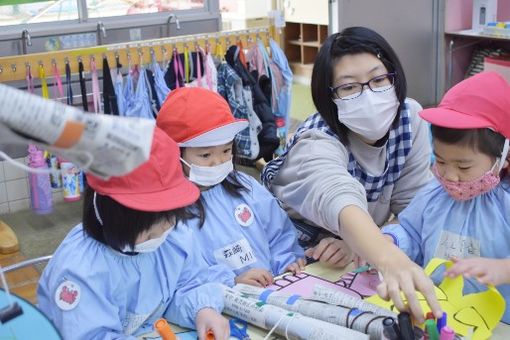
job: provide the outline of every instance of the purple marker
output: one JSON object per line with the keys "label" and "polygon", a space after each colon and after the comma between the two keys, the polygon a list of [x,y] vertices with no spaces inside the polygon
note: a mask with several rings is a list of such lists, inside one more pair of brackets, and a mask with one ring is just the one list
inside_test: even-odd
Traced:
{"label": "purple marker", "polygon": [[448,326],[444,326],[441,330],[440,335],[440,340],[454,340],[455,336],[455,332],[450,328]]}

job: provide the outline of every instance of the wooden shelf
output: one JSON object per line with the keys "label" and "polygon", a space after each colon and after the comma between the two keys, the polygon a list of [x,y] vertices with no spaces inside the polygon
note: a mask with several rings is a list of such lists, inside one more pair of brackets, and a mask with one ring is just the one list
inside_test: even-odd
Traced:
{"label": "wooden shelf", "polygon": [[302,46],[315,47],[319,48],[321,45],[322,44],[318,41],[308,41],[304,42],[300,40],[291,40],[287,42],[291,45]]}
{"label": "wooden shelf", "polygon": [[328,26],[324,25],[301,23],[291,22],[287,22],[285,30],[285,51],[291,67],[295,75],[311,78],[311,75],[315,58],[321,46],[328,36]]}

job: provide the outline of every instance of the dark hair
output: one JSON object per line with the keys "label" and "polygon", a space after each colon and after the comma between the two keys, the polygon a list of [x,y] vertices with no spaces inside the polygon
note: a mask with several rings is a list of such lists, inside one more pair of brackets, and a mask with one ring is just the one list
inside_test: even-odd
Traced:
{"label": "dark hair", "polygon": [[[399,113],[407,94],[407,86],[404,71],[396,54],[387,41],[380,35],[371,29],[363,27],[351,27],[328,37],[320,49],[315,60],[312,75],[311,84],[312,96],[315,107],[329,127],[334,131],[344,145],[348,145],[348,141],[347,136],[348,128],[343,124],[338,121],[337,107],[333,101],[330,89],[333,85],[333,81],[334,67],[337,61],[343,56],[363,53],[369,53],[379,58],[389,72],[394,72],[396,75],[394,84],[397,97],[400,103],[398,111]],[[397,114],[394,121],[399,120],[399,114]]]}
{"label": "dark hair", "polygon": [[[220,183],[227,192],[231,195],[235,197],[241,197],[241,191],[247,191],[251,190],[248,182],[243,183],[236,168],[236,164],[238,164],[239,157],[237,153],[237,149],[235,140],[232,145],[232,150],[234,169],[224,180]],[[206,215],[205,208],[205,200],[204,202],[201,195],[200,197],[194,204],[187,208],[188,214],[194,217],[199,218],[199,229],[204,225]],[[182,155],[184,150],[181,146],[180,150]]]}
{"label": "dark hair", "polygon": [[431,125],[431,130],[433,138],[447,144],[456,144],[472,148],[490,157],[499,158],[503,150],[505,138],[504,136],[488,128],[468,129],[455,129],[442,127],[434,125]]}
{"label": "dark hair", "polygon": [[185,218],[185,208],[180,208],[166,211],[156,212],[149,212],[132,209],[124,206],[108,196],[102,195],[96,193],[96,203],[103,225],[100,224],[95,214],[93,203],[94,191],[90,187],[86,189],[84,200],[83,219],[83,226],[84,232],[96,240],[117,250],[121,250],[127,245],[134,247],[137,237],[143,232],[150,229],[153,225],[165,221],[172,223],[175,218],[175,223]]}
{"label": "dark hair", "polygon": [[[431,127],[431,131],[433,138],[447,144],[456,144],[469,147],[490,157],[500,158],[504,147],[504,143],[506,138],[502,135],[488,128],[468,129],[454,129],[437,126],[432,124]],[[502,170],[499,177],[503,178],[509,178],[510,170],[508,167]],[[509,160],[509,155],[507,155],[507,160]]]}

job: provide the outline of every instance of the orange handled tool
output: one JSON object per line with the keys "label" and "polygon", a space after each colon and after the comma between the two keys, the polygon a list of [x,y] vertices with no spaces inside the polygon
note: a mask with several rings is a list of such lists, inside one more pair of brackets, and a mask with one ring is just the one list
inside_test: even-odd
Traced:
{"label": "orange handled tool", "polygon": [[154,324],[154,327],[159,334],[161,336],[162,340],[177,340],[177,336],[175,334],[172,330],[168,323],[165,319],[161,318],[162,319],[158,319]]}

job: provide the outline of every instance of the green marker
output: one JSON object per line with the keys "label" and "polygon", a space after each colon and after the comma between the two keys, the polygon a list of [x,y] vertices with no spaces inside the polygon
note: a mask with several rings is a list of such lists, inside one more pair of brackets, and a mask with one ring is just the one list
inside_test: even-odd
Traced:
{"label": "green marker", "polygon": [[427,319],[425,323],[425,329],[428,335],[428,339],[431,340],[439,340],[439,334],[437,330],[437,326],[434,320],[430,319]]}

